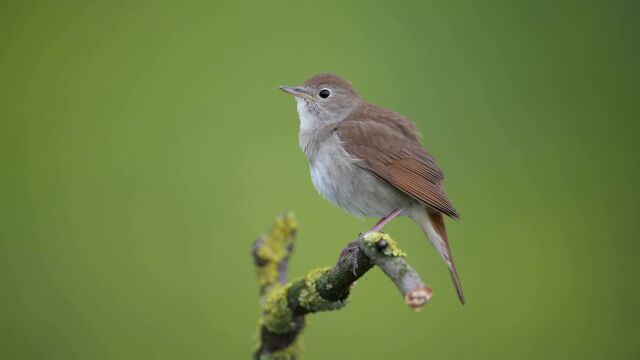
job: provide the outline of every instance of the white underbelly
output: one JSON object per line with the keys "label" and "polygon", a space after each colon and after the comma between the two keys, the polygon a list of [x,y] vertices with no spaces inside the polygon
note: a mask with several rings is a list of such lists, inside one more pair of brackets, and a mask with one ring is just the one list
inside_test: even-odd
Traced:
{"label": "white underbelly", "polygon": [[321,195],[334,204],[359,217],[382,217],[399,208],[406,208],[410,206],[412,201],[409,197],[376,177],[368,171],[360,167],[340,148],[328,147],[321,148],[316,159],[311,164],[311,173],[312,181],[316,189]]}

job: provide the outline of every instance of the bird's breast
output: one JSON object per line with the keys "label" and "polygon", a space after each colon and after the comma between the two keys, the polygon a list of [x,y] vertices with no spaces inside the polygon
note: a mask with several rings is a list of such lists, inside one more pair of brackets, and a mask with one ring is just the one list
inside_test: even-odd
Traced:
{"label": "bird's breast", "polygon": [[311,176],[313,184],[317,191],[328,200],[337,205],[344,208],[348,207],[348,203],[353,193],[354,185],[354,178],[359,170],[355,160],[349,156],[337,137],[338,136],[334,134],[323,141],[318,142],[314,147],[307,152],[310,164]]}
{"label": "bird's breast", "polygon": [[352,157],[348,154],[337,135],[333,133],[323,140],[302,147],[309,158],[312,182],[317,191],[325,198],[334,204],[359,217],[382,217],[397,208],[406,207],[410,201],[407,197],[388,184],[383,182],[359,165],[360,160]]}

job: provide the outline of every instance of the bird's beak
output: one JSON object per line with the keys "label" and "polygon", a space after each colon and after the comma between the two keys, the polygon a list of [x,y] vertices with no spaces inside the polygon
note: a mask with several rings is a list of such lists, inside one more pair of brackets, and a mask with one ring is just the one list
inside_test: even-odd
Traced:
{"label": "bird's beak", "polygon": [[310,97],[310,95],[307,90],[301,87],[280,86],[279,89],[294,96],[299,97]]}

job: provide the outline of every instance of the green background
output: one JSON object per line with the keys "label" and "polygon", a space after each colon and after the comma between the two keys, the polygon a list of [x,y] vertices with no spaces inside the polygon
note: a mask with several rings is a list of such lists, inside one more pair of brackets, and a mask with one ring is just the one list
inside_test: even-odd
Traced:
{"label": "green background", "polygon": [[297,276],[314,267],[333,264],[341,248],[375,221],[354,219],[321,198],[312,187],[307,162],[297,145],[298,122],[293,99],[276,89],[280,84],[294,85],[319,72],[334,72],[349,78],[365,98],[414,119],[424,134],[424,142],[446,172],[448,192],[463,216],[462,222],[448,221],[449,234],[469,304],[459,305],[446,269],[413,223],[403,218],[387,227],[434,290],[433,300],[421,314],[408,310],[392,284],[377,270],[368,274],[353,291],[350,305],[342,311],[311,316],[304,337],[306,359],[512,359],[533,358],[636,359],[640,356],[639,265],[640,170],[638,96],[640,58],[638,1],[429,1],[417,3],[354,1],[243,2],[187,1],[5,1],[0,2],[0,359],[246,359],[251,355],[259,307],[249,250],[252,241],[285,208],[295,211],[302,225],[290,273]]}

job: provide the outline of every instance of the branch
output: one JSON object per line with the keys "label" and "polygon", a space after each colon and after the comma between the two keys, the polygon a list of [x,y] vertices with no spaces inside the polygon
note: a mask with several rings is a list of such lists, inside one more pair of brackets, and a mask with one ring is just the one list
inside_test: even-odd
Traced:
{"label": "branch", "polygon": [[286,283],[288,260],[291,254],[298,225],[292,213],[286,213],[276,219],[269,232],[256,240],[252,251],[263,307],[259,325],[259,345],[254,355],[255,360],[275,359],[282,360],[299,359],[301,352],[299,336],[305,325],[305,314],[339,309],[346,305],[350,291],[356,281],[374,266],[380,267],[400,291],[407,305],[415,310],[420,310],[432,296],[431,288],[426,287],[415,270],[405,260],[406,254],[398,248],[397,244],[389,235],[377,232],[361,234],[356,241],[350,243],[342,250],[335,266],[312,270],[302,277]]}

